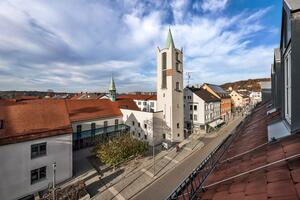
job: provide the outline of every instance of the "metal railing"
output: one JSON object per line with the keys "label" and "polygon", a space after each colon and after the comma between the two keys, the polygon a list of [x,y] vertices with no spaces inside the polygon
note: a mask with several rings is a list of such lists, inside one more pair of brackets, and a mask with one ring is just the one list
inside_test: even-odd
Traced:
{"label": "metal railing", "polygon": [[185,199],[192,200],[194,199],[201,188],[203,191],[203,186],[204,182],[209,175],[217,165],[220,160],[224,154],[228,149],[234,139],[238,134],[241,127],[242,121],[231,133],[231,134],[226,137],[201,163],[196,169],[194,169],[192,173],[187,177],[182,182],[167,198],[167,200],[173,200],[182,199],[187,200]]}

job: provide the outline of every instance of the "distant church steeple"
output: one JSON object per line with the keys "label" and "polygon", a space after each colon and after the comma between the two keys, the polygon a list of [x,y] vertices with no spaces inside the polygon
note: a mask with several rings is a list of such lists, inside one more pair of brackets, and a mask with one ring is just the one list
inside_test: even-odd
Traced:
{"label": "distant church steeple", "polygon": [[116,90],[115,83],[112,75],[109,87],[110,99],[110,100],[114,102],[115,100],[116,102]]}

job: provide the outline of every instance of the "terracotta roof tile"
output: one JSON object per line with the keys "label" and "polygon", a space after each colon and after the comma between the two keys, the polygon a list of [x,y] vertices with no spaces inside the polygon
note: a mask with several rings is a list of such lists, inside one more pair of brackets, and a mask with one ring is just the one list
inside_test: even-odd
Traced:
{"label": "terracotta roof tile", "polygon": [[274,182],[267,184],[267,189],[269,198],[270,197],[277,197],[292,196],[296,196],[296,191],[293,183],[289,180],[283,180],[285,181],[280,181]]}
{"label": "terracotta roof tile", "polygon": [[4,120],[4,129],[0,129],[0,145],[35,139],[45,137],[63,134],[72,133],[70,122],[64,100],[32,100],[19,103],[0,105],[0,119]]}
{"label": "terracotta roof tile", "polygon": [[116,97],[119,99],[126,99],[141,100],[146,100],[144,101],[151,100],[157,100],[157,95],[149,95],[135,94],[137,95],[133,94],[129,94],[127,95],[120,95]]}
{"label": "terracotta roof tile", "polygon": [[212,198],[228,199],[229,194],[232,199],[243,199],[247,200],[286,199],[300,199],[300,156],[274,163],[273,162],[292,156],[300,154],[300,134],[294,134],[270,143],[267,142],[267,125],[271,119],[277,118],[281,113],[266,116],[266,103],[256,108],[240,130],[239,134],[226,152],[221,161],[214,169],[205,182],[205,192],[200,192],[198,196],[201,199],[207,193],[218,190],[222,194],[227,194],[222,198],[220,194]]}
{"label": "terracotta roof tile", "polygon": [[88,99],[84,100],[66,100],[68,110],[71,122],[78,121],[82,121],[94,119],[97,119],[113,117],[122,116],[122,111],[121,113],[120,108],[123,108],[135,110],[139,110],[137,106],[133,101],[129,99],[119,100],[115,102],[110,101],[112,100],[106,99]]}

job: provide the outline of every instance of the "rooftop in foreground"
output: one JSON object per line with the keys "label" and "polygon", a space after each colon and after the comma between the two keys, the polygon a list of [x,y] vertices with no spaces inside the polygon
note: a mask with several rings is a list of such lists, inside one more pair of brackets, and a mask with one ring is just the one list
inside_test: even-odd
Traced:
{"label": "rooftop in foreground", "polygon": [[279,113],[277,112],[267,116],[267,102],[255,109],[253,113],[245,123],[235,139],[214,170],[208,177],[204,184],[203,190],[197,194],[197,199],[206,200],[228,200],[265,200],[270,199],[275,200],[296,199],[300,199],[300,134],[296,134],[288,136],[274,142],[268,143],[267,130],[267,125],[270,121],[280,117]]}

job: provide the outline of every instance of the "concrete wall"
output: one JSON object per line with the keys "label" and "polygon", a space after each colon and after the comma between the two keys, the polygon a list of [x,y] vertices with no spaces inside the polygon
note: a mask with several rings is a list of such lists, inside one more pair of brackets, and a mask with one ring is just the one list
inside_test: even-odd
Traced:
{"label": "concrete wall", "polygon": [[[55,160],[57,166],[56,171],[56,179],[57,183],[63,181],[72,177],[72,137],[71,133],[66,135],[56,136],[47,138],[23,142],[19,143],[0,146],[0,158],[1,162],[0,169],[0,175],[1,179],[0,186],[0,200],[6,200],[17,199],[34,193],[47,188],[49,183],[52,183],[52,164]],[[31,159],[31,144],[47,142],[47,155],[37,158]],[[45,166],[46,166],[46,179],[31,185],[31,170],[39,168]]]}
{"label": "concrete wall", "polygon": [[[155,113],[149,112],[131,110],[125,109],[120,109],[123,114],[123,121],[124,121],[126,125],[130,126],[130,131],[132,136],[141,140],[149,143],[149,145],[153,145],[153,140],[155,145],[161,142],[162,138],[162,126],[163,116],[162,112]],[[144,138],[146,134],[147,138]],[[145,126],[146,123],[146,128]]]}
{"label": "concrete wall", "polygon": [[[183,56],[181,51],[177,49],[171,47],[163,49],[162,50],[158,49],[157,54],[157,111],[163,111],[164,119],[169,131],[164,132],[166,139],[172,142],[181,141],[184,139],[184,134],[183,130],[184,126],[184,119],[183,96]],[[167,70],[166,68],[167,76],[167,88],[162,88],[162,54],[167,52]],[[178,53],[180,62],[179,63],[181,72],[176,71],[176,53]],[[174,89],[176,89],[176,82],[179,82],[179,91]],[[177,127],[177,123],[179,123],[179,128]]]}

